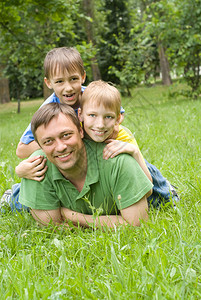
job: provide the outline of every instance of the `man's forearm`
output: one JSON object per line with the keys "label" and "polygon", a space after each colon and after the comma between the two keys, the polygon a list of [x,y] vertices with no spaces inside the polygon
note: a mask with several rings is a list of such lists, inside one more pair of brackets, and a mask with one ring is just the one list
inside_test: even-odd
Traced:
{"label": "man's forearm", "polygon": [[89,227],[102,228],[104,227],[113,228],[117,226],[123,225],[127,225],[128,223],[123,219],[121,215],[112,215],[98,216],[96,217],[92,215],[89,215],[76,212],[66,208],[61,208],[61,213],[64,219],[68,221],[71,221],[74,225],[78,225],[79,224],[84,227]]}
{"label": "man's forearm", "polygon": [[45,226],[49,226],[51,224],[55,226],[65,228],[65,227],[69,229],[69,225],[65,222],[64,222],[60,212],[60,209],[50,210],[37,210],[33,209],[32,208],[31,213],[33,217],[39,225]]}

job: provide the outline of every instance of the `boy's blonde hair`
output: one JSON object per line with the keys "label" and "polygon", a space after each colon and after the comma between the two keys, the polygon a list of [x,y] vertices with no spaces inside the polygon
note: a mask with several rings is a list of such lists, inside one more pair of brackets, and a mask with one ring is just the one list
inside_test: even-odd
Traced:
{"label": "boy's blonde hair", "polygon": [[85,73],[83,62],[83,61],[80,54],[75,48],[71,47],[61,47],[59,48],[55,48],[48,52],[45,58],[44,63],[44,76],[48,79],[52,78],[57,72],[58,72],[65,75],[66,71],[70,72],[75,71],[79,71],[82,77]]}
{"label": "boy's blonde hair", "polygon": [[108,108],[114,111],[115,112],[117,117],[120,115],[121,99],[120,92],[115,87],[108,83],[101,80],[97,80],[99,81],[94,81],[89,84],[84,91],[81,98],[80,105],[81,109],[83,109],[84,105],[88,102],[90,101],[95,102],[97,106],[101,104],[106,108]]}

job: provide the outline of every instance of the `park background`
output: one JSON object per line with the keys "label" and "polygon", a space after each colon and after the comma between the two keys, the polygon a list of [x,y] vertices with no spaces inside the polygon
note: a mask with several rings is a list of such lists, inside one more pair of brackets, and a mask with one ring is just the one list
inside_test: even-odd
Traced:
{"label": "park background", "polygon": [[76,229],[69,231],[38,227],[28,214],[14,214],[7,210],[0,214],[0,299],[201,299],[201,264],[200,260],[201,216],[200,145],[200,105],[201,5],[201,1],[174,0],[166,1],[125,1],[109,0],[99,1],[79,0],[75,1],[53,0],[48,1],[18,0],[7,1],[1,0],[0,5],[0,176],[0,196],[7,189],[20,180],[15,174],[15,167],[20,160],[15,155],[16,146],[31,117],[51,91],[46,90],[43,84],[43,61],[46,53],[54,47],[67,46],[76,47],[81,53],[87,74],[87,83],[98,78],[115,83],[122,95],[122,104],[126,111],[124,124],[134,133],[145,159],[157,166],[165,177],[178,188],[181,199],[175,210],[168,206],[160,210],[150,210],[150,220],[139,228],[117,228],[113,230]]}

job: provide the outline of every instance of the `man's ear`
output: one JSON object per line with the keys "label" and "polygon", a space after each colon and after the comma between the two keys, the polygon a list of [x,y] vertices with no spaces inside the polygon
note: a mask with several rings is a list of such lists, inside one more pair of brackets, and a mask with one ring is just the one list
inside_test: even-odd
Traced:
{"label": "man's ear", "polygon": [[86,72],[84,70],[84,73],[82,77],[82,85],[85,81],[86,77]]}
{"label": "man's ear", "polygon": [[81,108],[78,108],[78,118],[80,122],[84,122],[83,121],[82,111]]}
{"label": "man's ear", "polygon": [[52,89],[52,86],[50,80],[48,80],[45,76],[44,81],[45,83],[49,89]]}
{"label": "man's ear", "polygon": [[80,135],[83,140],[84,137],[84,131],[82,127],[80,129]]}

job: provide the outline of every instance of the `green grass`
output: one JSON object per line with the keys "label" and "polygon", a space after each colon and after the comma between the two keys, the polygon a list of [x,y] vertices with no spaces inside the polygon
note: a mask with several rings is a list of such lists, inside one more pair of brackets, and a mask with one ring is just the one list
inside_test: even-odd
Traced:
{"label": "green grass", "polygon": [[[200,99],[196,101],[187,100],[181,97],[176,99],[168,97],[170,89],[179,89],[179,86],[168,88],[157,86],[153,88],[141,88],[136,90],[131,99],[123,98],[123,106],[127,112],[123,124],[133,131],[145,158],[151,163],[155,164],[168,179],[179,188],[179,192],[182,198],[176,210],[169,208],[159,211],[155,210],[151,211],[149,221],[138,228],[118,228],[113,231],[105,231],[86,229],[76,229],[69,231],[38,227],[29,214],[16,215],[8,211],[6,214],[0,214],[0,299],[130,299],[201,299],[201,293],[201,199],[200,156],[200,132],[201,122],[200,118],[201,104]],[[1,194],[15,182],[20,181],[14,173],[14,168],[20,160],[15,155],[15,150],[20,137],[34,112],[39,106],[42,101],[22,102],[21,114],[16,114],[17,104],[13,103],[0,105],[0,180]]]}

